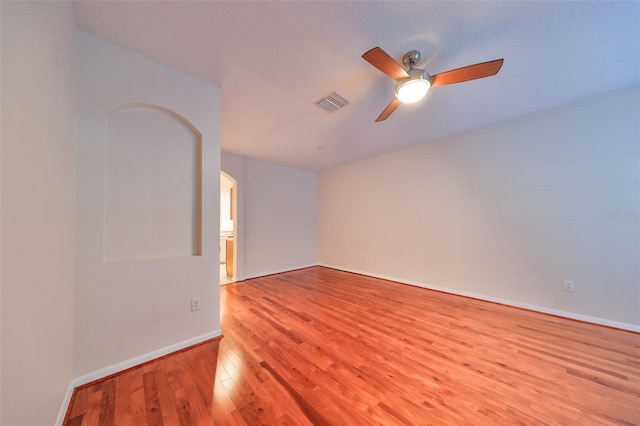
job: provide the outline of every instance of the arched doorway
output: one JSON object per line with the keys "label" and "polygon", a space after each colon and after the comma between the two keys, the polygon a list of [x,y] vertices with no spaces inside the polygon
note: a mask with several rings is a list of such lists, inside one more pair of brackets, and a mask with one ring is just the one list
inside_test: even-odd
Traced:
{"label": "arched doorway", "polygon": [[221,172],[220,187],[220,286],[237,281],[237,263],[238,258],[237,241],[237,181],[225,172]]}

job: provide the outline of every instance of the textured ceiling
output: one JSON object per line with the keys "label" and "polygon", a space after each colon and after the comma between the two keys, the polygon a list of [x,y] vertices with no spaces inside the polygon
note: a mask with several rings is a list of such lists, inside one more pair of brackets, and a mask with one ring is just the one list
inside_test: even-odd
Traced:
{"label": "textured ceiling", "polygon": [[[617,2],[290,2],[80,1],[75,3],[78,27],[221,88],[222,96],[222,147],[225,151],[317,171],[472,129],[603,92],[640,82],[640,2]],[[423,58],[419,66],[431,74],[497,58],[506,58],[501,72],[494,77],[432,89],[421,103],[401,106],[386,122],[374,123],[375,118],[393,98],[393,81],[363,60],[361,54],[378,45],[398,60],[408,50],[421,49]],[[334,90],[352,102],[343,109],[330,115],[312,103]]]}

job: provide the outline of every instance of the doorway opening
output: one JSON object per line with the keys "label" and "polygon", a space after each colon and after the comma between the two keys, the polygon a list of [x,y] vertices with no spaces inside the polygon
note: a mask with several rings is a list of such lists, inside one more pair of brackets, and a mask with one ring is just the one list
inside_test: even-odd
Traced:
{"label": "doorway opening", "polygon": [[237,235],[236,231],[237,223],[237,183],[232,177],[221,171],[220,188],[220,268],[219,272],[220,276],[220,285],[230,284],[236,281],[237,273]]}

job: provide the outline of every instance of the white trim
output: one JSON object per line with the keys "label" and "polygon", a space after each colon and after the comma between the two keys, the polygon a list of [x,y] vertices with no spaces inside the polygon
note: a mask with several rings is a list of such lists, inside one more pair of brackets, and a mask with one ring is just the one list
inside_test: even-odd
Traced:
{"label": "white trim", "polygon": [[65,397],[56,422],[56,426],[61,426],[67,411],[70,400],[74,389],[79,386],[98,380],[158,358],[205,341],[222,336],[222,331],[219,329],[180,342],[112,365],[75,378],[70,383],[69,388]]}
{"label": "white trim", "polygon": [[222,332],[219,329],[212,332],[206,333],[154,351],[132,358],[73,379],[72,383],[75,387],[83,385],[100,379],[141,364],[199,343],[214,338],[221,336]]}
{"label": "white trim", "polygon": [[[289,267],[285,269],[274,270],[245,276],[244,279],[245,280],[262,277],[270,275],[278,274],[307,268],[315,266],[323,266],[316,263],[309,264],[300,266]],[[339,268],[334,268],[337,269]]]}
{"label": "white trim", "polygon": [[74,391],[75,387],[72,380],[68,387],[67,391],[64,398],[59,412],[56,421],[55,426],[62,426],[65,417]]}
{"label": "white trim", "polygon": [[586,322],[629,331],[640,332],[640,325],[628,323],[619,322],[607,319],[585,315],[519,302],[454,289],[408,280],[343,267],[321,263],[318,265],[334,269],[401,283],[455,295],[458,295],[520,308]]}

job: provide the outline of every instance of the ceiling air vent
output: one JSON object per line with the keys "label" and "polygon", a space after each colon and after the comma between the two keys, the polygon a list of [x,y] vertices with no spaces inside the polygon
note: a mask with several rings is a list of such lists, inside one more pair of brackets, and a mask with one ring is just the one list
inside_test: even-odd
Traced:
{"label": "ceiling air vent", "polygon": [[350,102],[341,96],[334,92],[321,99],[315,102],[314,104],[323,109],[329,112],[333,112],[338,110],[350,103]]}

